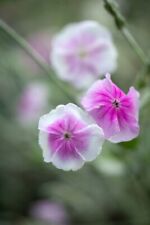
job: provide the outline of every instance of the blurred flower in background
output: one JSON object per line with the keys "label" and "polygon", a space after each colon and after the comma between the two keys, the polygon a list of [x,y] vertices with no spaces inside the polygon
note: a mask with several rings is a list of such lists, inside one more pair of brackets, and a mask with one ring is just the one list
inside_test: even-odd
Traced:
{"label": "blurred flower in background", "polygon": [[[27,37],[27,40],[29,44],[30,44],[32,48],[36,50],[41,56],[47,64],[51,64],[50,54],[51,50],[51,40],[52,36],[50,31],[49,33],[48,29],[47,31],[39,31],[32,34]],[[23,52],[23,54],[21,51],[21,56],[20,58],[21,64],[25,65],[26,68],[30,68],[28,69],[33,73],[38,73],[39,69],[39,68],[36,63],[32,60],[32,58],[27,55]]]}
{"label": "blurred flower in background", "polygon": [[104,75],[107,72],[112,72],[116,69],[117,63],[117,52],[112,40],[110,32],[105,28],[96,22],[94,21],[85,21],[83,22],[75,23],[67,26],[59,33],[54,38],[52,42],[51,58],[51,62],[56,72],[60,78],[69,82],[73,85],[77,87],[83,87],[88,86],[95,80],[100,76]]}
{"label": "blurred flower in background", "polygon": [[47,200],[40,200],[36,202],[35,202],[31,205],[30,212],[30,216],[37,220],[41,220],[42,221],[47,223],[45,224],[56,225],[65,225],[69,223],[69,217],[65,208],[61,203],[59,203]]}
{"label": "blurred flower in background", "polygon": [[50,32],[46,31],[40,31],[42,32],[35,33],[30,36],[29,36],[27,40],[32,47],[41,55],[48,64],[50,63],[50,59],[51,43],[51,37]]}
{"label": "blurred flower in background", "polygon": [[17,108],[17,118],[22,125],[32,125],[37,122],[40,115],[47,109],[49,93],[47,85],[45,83],[35,82],[31,82],[33,83],[29,83],[24,89],[18,101]]}

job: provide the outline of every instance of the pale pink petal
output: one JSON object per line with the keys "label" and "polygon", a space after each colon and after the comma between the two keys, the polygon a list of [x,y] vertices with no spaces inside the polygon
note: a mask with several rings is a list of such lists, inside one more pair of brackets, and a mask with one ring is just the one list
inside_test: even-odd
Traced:
{"label": "pale pink petal", "polygon": [[86,148],[83,150],[81,152],[79,148],[78,152],[80,152],[83,158],[87,161],[91,161],[95,159],[100,153],[102,149],[102,146],[104,142],[104,135],[102,129],[95,124],[93,124],[84,129],[80,131],[79,130],[79,135],[80,135],[85,134],[83,133],[87,132],[89,133],[88,144]]}
{"label": "pale pink petal", "polygon": [[128,123],[123,120],[121,121],[120,132],[116,133],[116,134],[109,138],[110,141],[115,143],[129,141],[137,137],[139,134],[140,129],[138,124],[135,120],[134,118],[130,118],[130,123]]}
{"label": "pale pink petal", "polygon": [[52,162],[58,169],[62,169],[66,171],[72,170],[75,171],[79,169],[83,166],[85,162],[77,152],[71,157],[62,158],[61,154],[59,154],[59,152],[55,154],[53,158]]}
{"label": "pale pink petal", "polygon": [[64,106],[65,105],[61,105],[57,106],[55,110],[49,111],[51,112],[41,117],[39,121],[38,129],[45,131],[47,131],[47,129],[48,125],[52,123],[53,122],[59,118],[57,117],[62,117],[64,114],[64,109],[65,111]]}
{"label": "pale pink petal", "polygon": [[129,90],[128,94],[126,95],[131,99],[133,106],[133,112],[135,115],[137,119],[139,115],[139,101],[140,95],[138,91],[133,87],[132,86]]}

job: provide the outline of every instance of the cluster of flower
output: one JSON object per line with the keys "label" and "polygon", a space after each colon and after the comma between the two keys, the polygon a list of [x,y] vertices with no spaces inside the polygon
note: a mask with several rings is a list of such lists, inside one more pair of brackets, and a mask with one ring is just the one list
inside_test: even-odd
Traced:
{"label": "cluster of flower", "polygon": [[85,87],[98,78],[98,76],[106,74],[106,78],[95,81],[81,100],[81,104],[86,111],[71,103],[64,105],[60,105],[49,113],[41,117],[39,123],[39,144],[43,150],[44,162],[51,162],[58,168],[65,170],[77,170],[82,167],[85,162],[94,160],[100,153],[105,139],[115,143],[131,140],[139,135],[138,115],[139,107],[139,94],[132,86],[127,95],[111,81],[111,76],[106,72],[112,72],[116,67],[117,52],[112,41],[111,36],[107,30],[95,22],[89,21],[68,26],[59,34],[54,39],[52,43],[51,58],[51,62],[59,77],[71,83],[77,87]]}

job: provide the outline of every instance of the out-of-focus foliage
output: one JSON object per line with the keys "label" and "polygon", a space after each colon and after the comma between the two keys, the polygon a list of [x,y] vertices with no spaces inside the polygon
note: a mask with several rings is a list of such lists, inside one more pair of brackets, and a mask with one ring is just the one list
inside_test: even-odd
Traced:
{"label": "out-of-focus foliage", "polygon": [[[108,143],[105,144],[102,154],[97,160],[84,166],[80,171],[67,173],[56,169],[50,164],[44,164],[41,151],[38,145],[38,138],[37,121],[26,126],[21,125],[17,118],[17,107],[18,101],[25,87],[32,82],[46,82],[49,87],[48,110],[60,103],[64,104],[68,102],[67,98],[50,81],[46,74],[39,68],[33,71],[25,59],[26,58],[30,59],[9,36],[0,30],[0,147],[0,225],[30,225],[53,224],[53,221],[46,222],[33,217],[30,211],[33,204],[37,201],[45,199],[51,202],[61,203],[69,218],[67,222],[71,224],[78,224],[105,225],[109,224],[132,225],[150,225],[150,150],[150,103],[149,96],[150,91],[148,79],[146,89],[142,90],[145,101],[142,106],[140,116],[141,132],[139,138],[130,142],[116,145]],[[133,51],[115,27],[113,20],[107,13],[104,8],[101,0],[78,0],[74,1],[66,0],[0,0],[0,17],[6,21],[22,35],[26,39],[34,33],[47,30],[52,35],[66,24],[75,21],[94,19],[107,26],[111,31],[116,45],[119,52],[118,68],[112,77],[116,83],[126,90],[133,84],[137,74],[142,67],[141,63]],[[121,9],[128,21],[129,27],[140,44],[147,54],[149,50],[149,38],[150,2],[137,0],[118,0]],[[66,83],[65,88],[71,90],[74,95],[78,98],[77,91]]]}

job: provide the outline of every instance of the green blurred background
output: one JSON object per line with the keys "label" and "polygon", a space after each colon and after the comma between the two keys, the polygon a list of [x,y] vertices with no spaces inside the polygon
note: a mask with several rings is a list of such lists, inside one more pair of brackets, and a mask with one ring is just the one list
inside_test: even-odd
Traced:
{"label": "green blurred background", "polygon": [[[18,45],[16,42],[0,29],[0,225],[43,225],[47,224],[54,225],[78,225],[82,224],[89,225],[150,225],[150,121],[149,117],[150,113],[150,86],[149,79],[146,80],[146,85],[141,91],[143,98],[147,100],[142,106],[140,116],[141,131],[140,135],[136,140],[123,144],[116,144],[106,143],[102,153],[94,162],[85,165],[80,171],[74,172],[64,172],[55,168],[50,164],[43,163],[42,153],[38,145],[38,133],[37,126],[39,116],[47,112],[58,104],[62,103],[67,103],[68,101],[57,87],[51,83],[48,77]],[[36,43],[42,43],[42,37],[49,41],[48,46],[50,46],[50,41],[54,34],[67,24],[75,21],[88,20],[93,19],[108,27],[112,33],[114,41],[119,53],[118,62],[118,68],[113,76],[113,80],[122,88],[126,91],[134,82],[138,73],[142,68],[142,64],[132,49],[116,28],[113,20],[104,8],[102,0],[0,0],[0,17],[4,20],[28,41],[34,48]],[[150,13],[150,1],[132,0],[118,0],[119,5],[122,12],[127,19],[129,28],[145,52],[149,54],[149,47],[150,34],[149,29]],[[28,121],[28,118],[19,118],[18,105],[20,100],[28,85],[39,83],[44,85],[46,91],[45,104],[35,117],[37,117]],[[78,98],[76,91],[66,83],[64,87],[69,90]],[[56,76],[52,72],[51,76]],[[39,38],[37,42],[37,35]]]}

